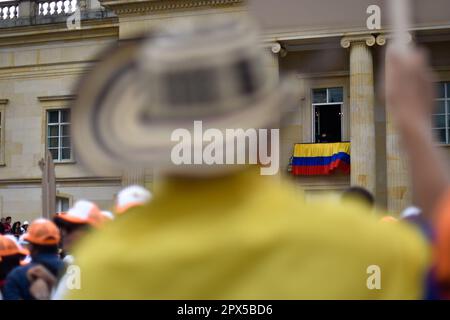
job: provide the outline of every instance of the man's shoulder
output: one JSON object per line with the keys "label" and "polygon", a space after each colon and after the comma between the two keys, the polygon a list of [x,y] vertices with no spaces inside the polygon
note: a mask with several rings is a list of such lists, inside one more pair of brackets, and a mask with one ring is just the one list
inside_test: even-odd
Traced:
{"label": "man's shoulder", "polygon": [[[336,247],[340,245],[349,248],[373,250],[377,250],[380,255],[388,255],[400,246],[405,250],[412,250],[416,252],[423,252],[428,250],[428,244],[420,229],[408,223],[400,221],[396,223],[387,223],[381,221],[382,214],[356,204],[342,203],[334,198],[305,201],[305,194],[288,184],[281,188],[274,188],[272,192],[274,196],[273,201],[267,200],[269,206],[264,215],[273,221],[284,219],[288,221],[283,232],[289,232],[302,239],[308,238],[317,242]],[[271,211],[277,213],[272,216]]]}
{"label": "man's shoulder", "polygon": [[5,280],[6,287],[14,283],[16,283],[15,285],[23,286],[24,284],[28,283],[27,272],[32,266],[31,264],[26,264],[28,265],[18,267],[12,270],[8,275]]}
{"label": "man's shoulder", "polygon": [[28,271],[31,266],[31,263],[24,266],[20,266],[15,268],[8,274],[7,279],[10,278],[15,278],[19,277],[26,276],[27,271]]}

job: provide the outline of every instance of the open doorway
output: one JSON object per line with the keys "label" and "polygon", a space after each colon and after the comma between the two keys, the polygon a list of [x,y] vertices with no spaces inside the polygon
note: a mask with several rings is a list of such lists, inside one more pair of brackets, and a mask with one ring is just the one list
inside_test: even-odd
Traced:
{"label": "open doorway", "polygon": [[313,111],[313,135],[315,143],[327,143],[342,142],[342,117],[343,95],[343,88],[324,88],[322,89],[313,89],[313,105],[312,103]]}
{"label": "open doorway", "polygon": [[342,142],[341,113],[341,104],[336,104],[334,105],[318,105],[314,106],[315,124],[315,143],[323,143]]}

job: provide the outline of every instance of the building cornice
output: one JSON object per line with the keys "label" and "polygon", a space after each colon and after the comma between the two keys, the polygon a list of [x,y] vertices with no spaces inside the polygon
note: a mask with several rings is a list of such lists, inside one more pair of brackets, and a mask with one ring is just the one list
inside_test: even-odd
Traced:
{"label": "building cornice", "polygon": [[45,102],[62,101],[68,101],[73,100],[77,97],[74,95],[60,95],[58,96],[44,96],[38,97],[38,100],[41,102]]}
{"label": "building cornice", "polygon": [[349,75],[349,71],[337,71],[333,72],[329,72],[313,73],[300,73],[296,74],[296,77],[299,79],[306,79],[323,78],[327,78],[344,77],[348,77]]}
{"label": "building cornice", "polygon": [[244,5],[245,1],[243,0],[142,0],[99,0],[102,5],[103,6],[112,10],[118,15],[140,14],[145,13],[157,13],[167,11],[175,11],[196,9],[205,8],[240,6]]}
{"label": "building cornice", "polygon": [[65,22],[43,25],[35,25],[5,28],[1,29],[0,38],[0,47],[5,47],[15,45],[23,45],[45,43],[53,41],[66,41],[97,38],[118,38],[119,28],[117,18],[104,18],[106,19],[87,21],[83,21],[81,29],[69,30]]}
{"label": "building cornice", "polygon": [[[66,177],[64,178],[56,178],[56,183],[68,184],[75,183],[87,183],[87,184],[91,183],[108,184],[110,183],[115,185],[121,183],[121,177]],[[19,184],[24,184],[39,185],[41,182],[41,178],[14,178],[12,179],[0,179],[0,186],[4,185]]]}
{"label": "building cornice", "polygon": [[42,64],[31,66],[24,66],[14,67],[0,68],[0,80],[32,79],[66,76],[67,75],[80,75],[84,74],[89,71],[96,62],[93,60],[91,61],[68,63]]}

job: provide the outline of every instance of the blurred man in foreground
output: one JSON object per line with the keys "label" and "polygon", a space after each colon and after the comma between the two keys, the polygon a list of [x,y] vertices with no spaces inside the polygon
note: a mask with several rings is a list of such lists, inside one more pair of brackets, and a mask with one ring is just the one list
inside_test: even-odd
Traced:
{"label": "blurred man in foreground", "polygon": [[[164,183],[155,192],[151,203],[131,210],[115,223],[108,226],[103,232],[86,237],[77,257],[83,272],[81,289],[71,292],[67,298],[98,299],[420,299],[429,294],[425,285],[432,263],[430,246],[418,229],[406,224],[383,224],[359,206],[304,202],[292,185],[281,184],[276,178],[261,176],[257,166],[216,166],[191,166],[164,170]],[[258,38],[251,26],[241,20],[227,20],[221,23],[202,21],[180,26],[170,26],[163,36],[147,39],[145,45],[149,58],[141,68],[147,71],[146,78],[158,82],[161,92],[173,92],[166,105],[149,104],[151,123],[169,127],[174,122],[181,126],[189,121],[202,120],[212,128],[214,123],[219,128],[273,128],[278,126],[280,111],[291,102],[283,84],[271,83],[264,67],[262,52],[258,49]],[[370,282],[370,272],[375,265],[381,272],[381,287]],[[390,93],[391,100],[398,95],[419,95],[419,89],[410,93],[408,87]],[[433,98],[427,95],[416,108],[418,113],[428,114],[420,109]],[[168,52],[183,52],[171,61],[160,55]],[[439,198],[448,182],[442,181],[434,196]],[[421,207],[428,210],[432,201],[425,196]],[[426,89],[431,88],[431,83],[424,79],[419,84]],[[421,71],[405,66],[407,70],[419,76]],[[234,102],[232,110],[220,108]],[[172,85],[179,91],[169,90]],[[417,124],[424,119],[417,117]],[[426,68],[422,61],[418,66]]]}

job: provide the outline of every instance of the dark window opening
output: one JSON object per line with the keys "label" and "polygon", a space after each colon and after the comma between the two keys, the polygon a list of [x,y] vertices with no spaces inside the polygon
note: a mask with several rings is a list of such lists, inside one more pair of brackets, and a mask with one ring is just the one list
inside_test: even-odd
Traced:
{"label": "dark window opening", "polygon": [[341,104],[337,104],[335,105],[318,105],[314,107],[315,121],[315,143],[327,143],[340,142],[342,141],[341,114]]}

